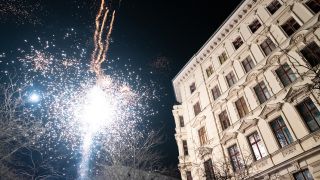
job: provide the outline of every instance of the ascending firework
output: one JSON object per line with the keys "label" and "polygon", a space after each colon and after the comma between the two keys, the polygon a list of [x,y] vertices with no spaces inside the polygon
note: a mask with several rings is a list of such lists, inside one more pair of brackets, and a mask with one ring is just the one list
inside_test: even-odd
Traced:
{"label": "ascending firework", "polygon": [[[95,23],[94,43],[95,48],[92,54],[91,65],[91,70],[95,72],[97,76],[98,77],[102,76],[103,72],[102,73],[101,65],[106,59],[106,54],[109,48],[110,40],[111,35],[113,27],[115,15],[115,11],[113,11],[111,16],[111,20],[108,19],[109,14],[111,10],[109,10],[107,6],[105,4],[105,0],[102,0],[101,3],[100,8],[96,16]],[[106,31],[106,34],[104,34],[104,31]]]}

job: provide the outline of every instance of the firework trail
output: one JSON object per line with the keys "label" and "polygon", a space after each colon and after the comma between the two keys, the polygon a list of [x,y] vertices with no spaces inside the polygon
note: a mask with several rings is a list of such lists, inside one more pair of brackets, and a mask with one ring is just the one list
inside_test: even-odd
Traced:
{"label": "firework trail", "polygon": [[[113,11],[111,17],[111,21],[109,17],[108,19],[109,13],[110,11],[106,5],[105,0],[102,0],[101,3],[100,8],[96,16],[95,22],[96,30],[95,28],[94,39],[94,46],[95,46],[94,50],[92,54],[91,63],[91,70],[96,74],[98,78],[104,75],[101,69],[101,65],[106,59],[106,54],[109,48],[111,33],[112,33],[115,16],[115,11]],[[107,33],[106,33],[105,37],[103,34],[105,29]],[[105,40],[102,39],[105,38]]]}

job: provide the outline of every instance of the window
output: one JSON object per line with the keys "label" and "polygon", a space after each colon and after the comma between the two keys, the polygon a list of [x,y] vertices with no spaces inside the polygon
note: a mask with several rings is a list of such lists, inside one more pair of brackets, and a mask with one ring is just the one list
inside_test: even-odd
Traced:
{"label": "window", "polygon": [[280,80],[285,87],[290,84],[296,80],[296,77],[292,70],[287,63],[282,64],[284,65],[280,65],[280,67],[275,71]]}
{"label": "window", "polygon": [[314,13],[318,13],[320,10],[320,1],[318,0],[308,0],[310,1],[306,2],[306,4]]}
{"label": "window", "polygon": [[281,147],[284,147],[292,143],[293,141],[293,140],[290,133],[281,116],[279,116],[279,117],[275,119],[271,122],[270,123],[272,129],[277,139],[277,140]]}
{"label": "window", "polygon": [[300,28],[300,26],[296,21],[295,19],[291,17],[290,19],[285,22],[285,23],[281,25],[282,28],[288,36],[290,36]]}
{"label": "window", "polygon": [[320,129],[320,112],[310,98],[307,98],[296,106],[297,109],[302,119],[304,120],[308,127],[311,132],[312,132],[316,131]]}
{"label": "window", "polygon": [[179,116],[179,119],[180,127],[184,127],[184,120],[183,116]]}
{"label": "window", "polygon": [[309,63],[312,66],[310,67],[314,67],[320,63],[320,49],[318,45],[314,42],[312,42],[310,43],[300,51],[304,57]]}
{"label": "window", "polygon": [[214,180],[215,178],[213,169],[213,165],[211,159],[208,160],[204,162],[204,166],[205,172],[206,180]]}
{"label": "window", "polygon": [[195,116],[197,116],[201,111],[200,103],[198,102],[194,104],[193,107]]}
{"label": "window", "polygon": [[236,82],[237,81],[235,76],[233,72],[229,72],[231,73],[227,74],[226,79],[229,87],[233,86]]}
{"label": "window", "polygon": [[249,110],[243,97],[242,97],[238,99],[235,103],[238,113],[240,117],[241,118],[242,118],[248,114],[249,112]]}
{"label": "window", "polygon": [[236,171],[240,170],[243,166],[240,155],[240,153],[236,145],[234,145],[228,148],[228,152],[230,157],[231,163],[234,171]]}
{"label": "window", "polygon": [[212,91],[212,95],[215,101],[221,94],[218,86],[217,84],[216,86],[212,88],[211,93]]}
{"label": "window", "polygon": [[260,45],[261,48],[265,55],[268,56],[276,47],[276,46],[270,38],[267,38],[267,39],[263,41]]}
{"label": "window", "polygon": [[218,57],[221,65],[226,61],[227,61],[228,58],[227,57],[226,52],[222,52],[224,53],[221,53],[220,57],[219,55]]}
{"label": "window", "polygon": [[244,43],[243,42],[240,36],[238,37],[233,41],[233,45],[236,50],[240,47],[242,47],[240,46]]}
{"label": "window", "polygon": [[257,96],[260,103],[261,104],[265,102],[271,97],[267,88],[264,82],[265,81],[262,81],[258,83],[254,88],[255,93]]}
{"label": "window", "polygon": [[308,169],[304,169],[306,170],[303,170],[293,174],[295,180],[313,180],[313,178]]}
{"label": "window", "polygon": [[275,0],[271,2],[267,7],[267,10],[271,13],[269,14],[274,14],[281,6],[281,4],[277,1],[279,0]]}
{"label": "window", "polygon": [[230,123],[226,110],[225,110],[219,114],[220,124],[221,122],[222,130],[223,130],[227,129],[230,125]]}
{"label": "window", "polygon": [[192,175],[190,171],[186,171],[186,174],[187,180],[192,180],[192,178],[193,180]]}
{"label": "window", "polygon": [[247,74],[252,68],[253,70],[253,68],[255,65],[251,57],[252,56],[249,56],[245,58],[242,62],[242,64]]}
{"label": "window", "polygon": [[210,65],[206,70],[207,77],[210,77],[213,73],[213,67]]}
{"label": "window", "polygon": [[257,160],[261,159],[261,158],[266,156],[267,154],[265,147],[258,133],[259,132],[254,132],[254,133],[249,136],[248,135],[248,140],[252,151],[254,155],[255,160]]}
{"label": "window", "polygon": [[207,140],[205,127],[201,127],[198,131],[199,138],[200,142],[200,145],[204,145],[205,144]]}
{"label": "window", "polygon": [[192,94],[196,89],[195,83],[192,83],[190,86],[190,93]]}
{"label": "window", "polygon": [[255,19],[249,26],[250,29],[252,33],[255,33],[261,26],[261,22],[260,24],[259,20]]}
{"label": "window", "polygon": [[183,147],[184,156],[188,156],[189,154],[188,153],[188,149],[187,142],[188,141],[184,140],[182,141]]}

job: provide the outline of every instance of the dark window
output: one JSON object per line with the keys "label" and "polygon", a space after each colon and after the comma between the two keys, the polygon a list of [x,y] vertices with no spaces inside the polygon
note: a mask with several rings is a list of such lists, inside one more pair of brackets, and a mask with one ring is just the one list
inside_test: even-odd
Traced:
{"label": "dark window", "polygon": [[242,64],[247,74],[252,68],[253,70],[253,68],[255,65],[251,57],[252,56],[249,56],[245,58],[242,62]]}
{"label": "dark window", "polygon": [[314,13],[318,13],[320,10],[320,1],[318,0],[308,0],[310,1],[306,2],[306,4]]}
{"label": "dark window", "polygon": [[190,171],[186,171],[187,180],[193,180],[192,175]]}
{"label": "dark window", "polygon": [[267,38],[267,39],[263,41],[260,45],[261,48],[266,56],[268,56],[276,47],[276,46],[270,38]]}
{"label": "dark window", "polygon": [[183,148],[184,156],[188,156],[189,154],[188,155],[188,150],[187,141],[185,140],[182,141],[183,144]]}
{"label": "dark window", "polygon": [[237,81],[235,76],[233,72],[230,72],[230,73],[226,75],[226,79],[229,87],[233,86],[236,82]]}
{"label": "dark window", "polygon": [[316,131],[320,129],[320,112],[310,98],[307,98],[296,106],[300,114],[300,115],[307,125],[310,131],[312,132]]}
{"label": "dark window", "polygon": [[217,85],[211,90],[214,100],[215,100],[221,95],[218,85]]}
{"label": "dark window", "polygon": [[213,67],[211,66],[209,66],[206,70],[207,77],[210,77],[213,73]]}
{"label": "dark window", "polygon": [[199,138],[200,142],[200,145],[204,145],[205,144],[207,140],[205,127],[201,127],[198,131]]}
{"label": "dark window", "polygon": [[228,59],[226,53],[224,52],[219,56],[218,56],[220,63],[221,64],[222,64]]}
{"label": "dark window", "polygon": [[195,83],[192,83],[190,86],[190,93],[192,94],[196,89]]}
{"label": "dark window", "polygon": [[264,82],[262,81],[258,83],[254,88],[254,90],[257,96],[259,101],[261,104],[268,100],[271,97],[267,88]]}
{"label": "dark window", "polygon": [[290,18],[290,19],[285,22],[285,23],[281,25],[282,28],[288,36],[290,36],[300,28],[300,26],[294,18]]}
{"label": "dark window", "polygon": [[281,4],[277,1],[279,0],[275,0],[271,2],[267,7],[267,10],[271,13],[269,14],[274,14],[281,6]]}
{"label": "dark window", "polygon": [[238,113],[240,117],[241,118],[242,118],[248,114],[249,112],[249,110],[243,97],[242,97],[238,99],[235,103]]}
{"label": "dark window", "polygon": [[225,110],[219,114],[219,119],[223,130],[227,129],[230,125],[230,123],[226,110]]}
{"label": "dark window", "polygon": [[303,170],[293,174],[295,180],[313,180],[313,178],[308,169],[304,169],[306,170]]}
{"label": "dark window", "polygon": [[257,160],[261,159],[261,158],[266,156],[267,154],[265,147],[261,139],[260,138],[259,134],[256,132],[254,132],[254,133],[249,136],[248,135],[248,140],[250,144],[251,149],[254,155],[255,160]]}
{"label": "dark window", "polygon": [[320,49],[318,45],[314,42],[312,42],[309,44],[301,50],[301,52],[304,57],[309,63],[312,66],[310,67],[314,67],[320,63]]}
{"label": "dark window", "polygon": [[197,103],[193,105],[194,113],[196,117],[201,111],[200,103],[198,101]]}
{"label": "dark window", "polygon": [[284,65],[280,65],[280,67],[275,71],[280,80],[285,87],[290,84],[296,80],[296,77],[292,70],[287,63],[282,64]]}
{"label": "dark window", "polygon": [[183,116],[179,116],[180,127],[184,127],[184,120]]}
{"label": "dark window", "polygon": [[240,155],[240,153],[236,145],[234,145],[230,147],[229,146],[228,150],[232,166],[234,171],[238,171],[239,170],[243,167],[242,161]]}
{"label": "dark window", "polygon": [[271,122],[270,123],[272,129],[277,139],[277,140],[281,147],[284,147],[292,143],[293,141],[293,140],[290,133],[281,116],[275,119]]}
{"label": "dark window", "polygon": [[211,159],[208,160],[204,162],[204,166],[205,172],[206,180],[215,180],[214,171],[213,172],[213,167]]}
{"label": "dark window", "polygon": [[249,26],[250,29],[252,33],[256,32],[261,26],[261,22],[260,24],[259,20],[255,19]]}
{"label": "dark window", "polygon": [[237,37],[233,42],[233,45],[236,50],[243,44],[243,39],[242,41],[241,37]]}

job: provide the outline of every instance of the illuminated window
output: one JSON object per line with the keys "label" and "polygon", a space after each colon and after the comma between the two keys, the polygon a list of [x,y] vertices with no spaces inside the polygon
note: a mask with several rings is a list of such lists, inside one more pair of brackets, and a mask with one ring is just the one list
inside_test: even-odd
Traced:
{"label": "illuminated window", "polygon": [[261,158],[266,156],[267,154],[265,147],[258,133],[259,132],[254,132],[254,133],[249,136],[248,135],[248,140],[252,151],[254,155],[255,160],[257,160],[261,159]]}
{"label": "illuminated window", "polygon": [[240,153],[236,145],[234,145],[228,148],[229,155],[231,162],[232,167],[234,171],[236,171],[240,170],[243,166],[242,161],[240,155]]}

